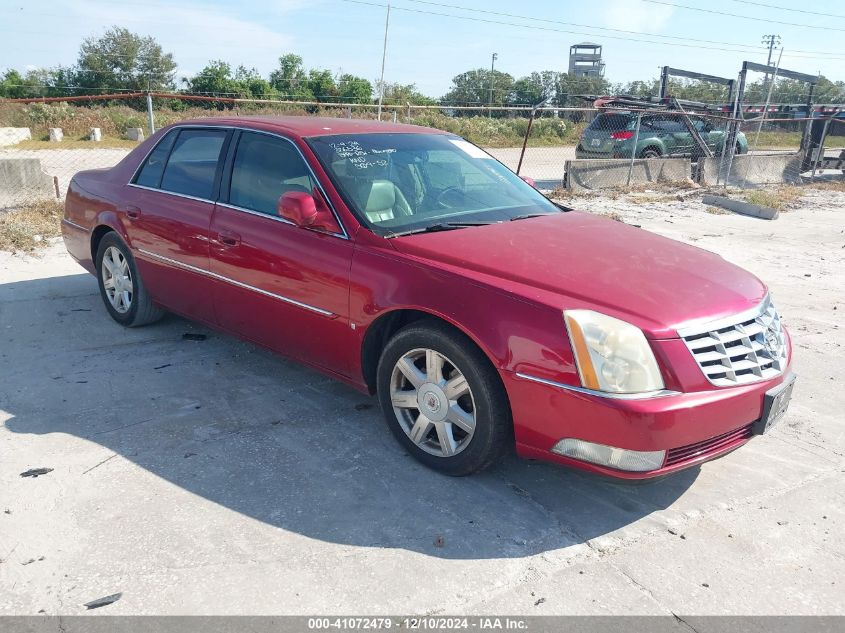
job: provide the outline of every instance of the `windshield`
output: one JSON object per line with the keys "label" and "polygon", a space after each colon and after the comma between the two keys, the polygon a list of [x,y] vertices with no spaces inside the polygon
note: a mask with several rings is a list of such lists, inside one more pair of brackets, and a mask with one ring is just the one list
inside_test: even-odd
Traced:
{"label": "windshield", "polygon": [[527,215],[561,212],[558,208],[540,193],[482,150],[460,138],[448,135],[405,133],[375,133],[314,137],[307,140],[346,202],[363,222],[379,234],[386,235],[419,231],[431,226],[453,223],[480,223],[504,221]]}

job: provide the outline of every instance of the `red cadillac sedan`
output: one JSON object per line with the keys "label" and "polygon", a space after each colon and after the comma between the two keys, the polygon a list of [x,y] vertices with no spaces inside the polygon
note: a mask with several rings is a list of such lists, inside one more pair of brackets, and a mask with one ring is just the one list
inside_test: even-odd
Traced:
{"label": "red cadillac sedan", "polygon": [[556,205],[478,147],[454,135],[434,129],[358,120],[236,117],[189,121],[161,129],[113,168],[80,172],[71,180],[62,229],[68,252],[97,278],[105,307],[114,320],[127,327],[147,325],[170,311],[266,347],[378,396],[389,428],[404,447],[425,465],[454,476],[485,468],[512,446],[523,457],[544,459],[616,477],[644,478],[662,475],[720,456],[771,428],[784,414],[793,388],[790,339],[761,280],[712,253],[633,227]]}

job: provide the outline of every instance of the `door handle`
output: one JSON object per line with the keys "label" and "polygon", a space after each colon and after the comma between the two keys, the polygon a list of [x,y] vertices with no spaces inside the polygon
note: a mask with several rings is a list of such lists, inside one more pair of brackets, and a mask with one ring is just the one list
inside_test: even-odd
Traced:
{"label": "door handle", "polygon": [[127,216],[132,219],[136,219],[140,218],[141,214],[141,209],[135,206],[126,206],[125,211]]}
{"label": "door handle", "polygon": [[219,231],[218,234],[218,241],[222,246],[232,247],[236,246],[240,244],[240,236],[236,233],[229,231]]}

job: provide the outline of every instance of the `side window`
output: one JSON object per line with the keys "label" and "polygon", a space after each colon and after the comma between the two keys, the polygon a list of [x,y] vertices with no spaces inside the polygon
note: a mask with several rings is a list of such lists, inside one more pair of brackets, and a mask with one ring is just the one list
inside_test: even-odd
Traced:
{"label": "side window", "polygon": [[311,193],[315,186],[307,166],[300,154],[290,142],[271,136],[245,131],[241,136],[236,150],[233,163],[229,198],[228,202],[236,206],[270,215],[277,215],[277,206],[278,200],[285,192],[296,191]]}
{"label": "side window", "polygon": [[156,146],[148,156],[143,166],[135,178],[134,183],[140,185],[148,187],[157,188],[160,186],[161,178],[167,158],[178,133],[178,130],[171,130]]}
{"label": "side window", "polygon": [[177,193],[208,199],[212,197],[215,175],[221,151],[227,132],[222,129],[218,130],[186,129],[179,133],[161,179],[161,189]]}
{"label": "side window", "polygon": [[669,133],[673,133],[686,132],[687,130],[686,126],[679,120],[675,118],[668,118],[664,119],[661,119],[659,123],[659,128],[663,131]]}

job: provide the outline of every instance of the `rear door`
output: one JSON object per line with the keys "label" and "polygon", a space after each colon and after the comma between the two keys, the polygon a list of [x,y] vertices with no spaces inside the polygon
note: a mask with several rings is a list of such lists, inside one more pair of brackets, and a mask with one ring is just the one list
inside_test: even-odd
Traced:
{"label": "rear door", "polygon": [[146,159],[128,187],[130,192],[125,210],[128,233],[141,275],[154,300],[173,311],[204,320],[213,318],[209,272],[209,227],[222,169],[222,157],[231,132],[223,128],[186,128],[175,128],[164,137]]}
{"label": "rear door", "polygon": [[349,375],[352,334],[348,323],[349,277],[353,245],[345,234],[326,233],[296,226],[277,215],[277,201],[287,191],[315,192],[326,199],[315,176],[293,141],[271,134],[242,130],[229,150],[219,203],[215,209],[211,225],[210,266],[215,279],[213,299],[218,322],[228,330],[289,356],[345,375]]}
{"label": "rear door", "polygon": [[692,149],[692,138],[688,130],[685,125],[678,116],[666,115],[660,115],[655,117],[654,124],[659,133],[659,136],[665,147],[667,155],[683,155],[691,153]]}

